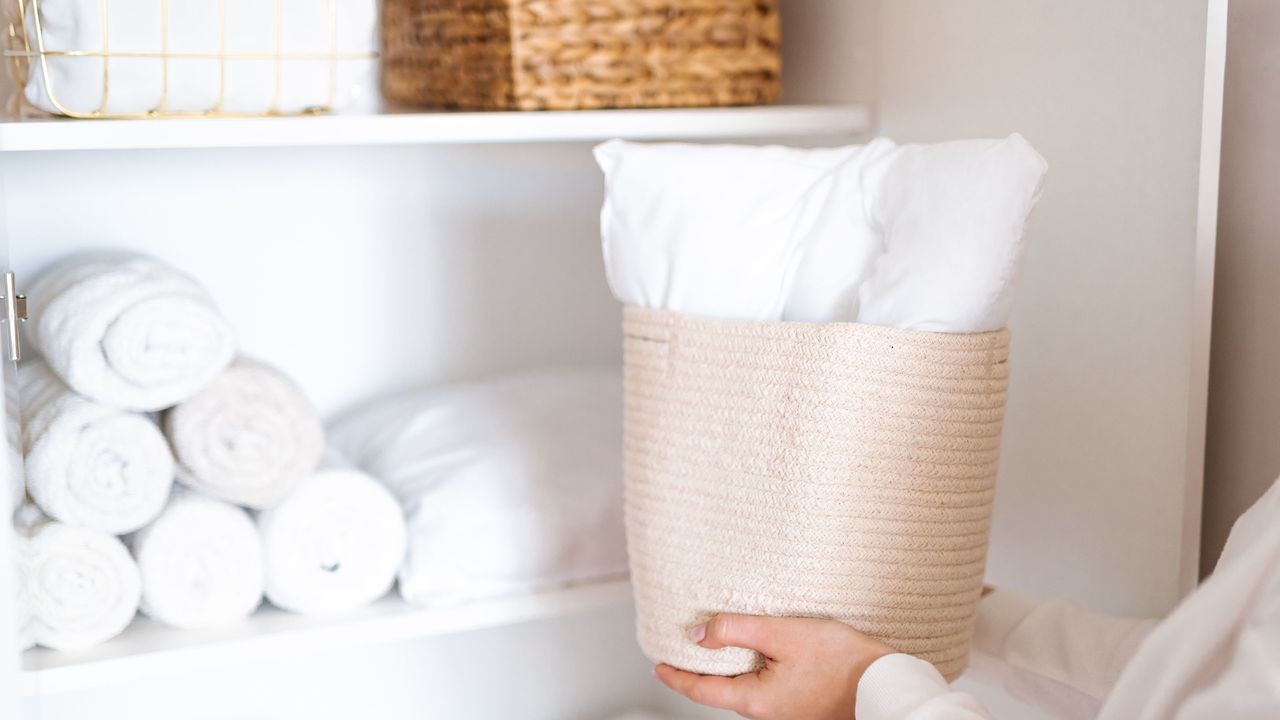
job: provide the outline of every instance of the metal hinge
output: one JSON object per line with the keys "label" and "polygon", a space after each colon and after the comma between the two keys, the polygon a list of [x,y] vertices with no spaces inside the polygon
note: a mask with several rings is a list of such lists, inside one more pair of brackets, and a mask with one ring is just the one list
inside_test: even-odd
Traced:
{"label": "metal hinge", "polygon": [[21,321],[25,321],[28,317],[27,300],[26,296],[18,294],[16,287],[16,276],[13,271],[4,272],[4,293],[2,298],[3,302],[3,316],[0,321],[6,324],[6,332],[8,336],[8,351],[9,359],[16,362],[21,359],[21,346],[18,326]]}

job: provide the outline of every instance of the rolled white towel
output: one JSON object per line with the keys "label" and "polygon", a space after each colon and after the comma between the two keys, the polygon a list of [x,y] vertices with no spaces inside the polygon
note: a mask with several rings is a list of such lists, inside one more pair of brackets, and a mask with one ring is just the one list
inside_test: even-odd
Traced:
{"label": "rolled white towel", "polygon": [[373,478],[357,470],[331,466],[319,470],[303,482],[282,504],[260,513],[258,519],[266,556],[268,600],[280,608],[308,615],[333,615],[366,606],[390,590],[405,554],[406,532],[402,510],[392,495]]}
{"label": "rolled white towel", "polygon": [[256,509],[270,508],[284,499],[301,481],[315,471],[324,448],[323,427],[317,413],[299,388],[278,370],[256,361],[240,359],[197,395],[165,413],[164,426],[177,460],[179,481],[210,496]]}
{"label": "rolled white towel", "polygon": [[151,521],[163,508],[173,483],[175,465],[168,444],[156,424],[150,418],[92,402],[71,392],[46,365],[35,361],[22,364],[18,372],[23,409],[27,488],[32,498],[49,517],[64,523],[116,534],[131,532]]}
{"label": "rolled white towel", "polygon": [[231,327],[219,314],[206,290],[190,277],[155,259],[131,254],[107,253],[73,256],[47,270],[31,286],[28,293],[39,300],[28,327],[44,357],[63,380],[80,395],[104,404],[138,411],[154,411],[169,407],[195,394],[231,363],[235,348]]}
{"label": "rolled white towel", "polygon": [[259,606],[264,591],[265,573],[261,540],[256,525],[244,510],[233,505],[179,489],[157,519],[129,540],[142,577],[141,610],[155,620],[181,628],[202,628],[230,623],[249,615]]}
{"label": "rolled white towel", "polygon": [[116,537],[92,530],[50,522],[38,528],[26,545],[22,556],[24,587],[32,617],[32,636],[37,644],[59,650],[79,650],[101,643],[119,634],[133,619],[139,606],[141,584],[138,569],[124,544]]}

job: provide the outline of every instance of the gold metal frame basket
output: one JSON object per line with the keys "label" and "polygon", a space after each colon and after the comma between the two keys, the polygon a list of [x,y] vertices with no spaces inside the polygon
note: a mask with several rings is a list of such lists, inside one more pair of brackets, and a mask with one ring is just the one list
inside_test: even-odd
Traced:
{"label": "gold metal frame basket", "polygon": [[[203,0],[217,7],[217,51],[197,52],[170,49],[169,0],[159,0],[160,50],[156,52],[111,50],[108,36],[111,0],[99,0],[103,27],[102,49],[55,50],[47,48],[39,0],[4,0],[7,25],[5,57],[9,58],[15,82],[16,111],[26,114],[48,114],[27,101],[24,92],[34,64],[39,63],[48,98],[60,114],[75,118],[117,118],[138,119],[168,117],[255,117],[314,114],[333,111],[336,99],[339,62],[376,59],[378,53],[338,52],[338,0],[326,0],[329,35],[329,51],[321,53],[285,52],[282,47],[283,0],[262,0],[274,3],[275,47],[273,52],[227,52],[226,0]],[[109,112],[112,58],[157,59],[161,61],[162,91],[159,105],[144,112]],[[243,60],[274,61],[275,83],[272,103],[264,112],[229,112],[224,110],[227,62]],[[102,102],[96,110],[88,112],[73,110],[59,100],[49,68],[50,58],[102,58]],[[218,60],[218,93],[216,102],[207,109],[196,112],[169,109],[169,63],[177,59]],[[329,68],[329,96],[325,103],[296,112],[279,111],[283,62],[291,60],[327,61]]]}

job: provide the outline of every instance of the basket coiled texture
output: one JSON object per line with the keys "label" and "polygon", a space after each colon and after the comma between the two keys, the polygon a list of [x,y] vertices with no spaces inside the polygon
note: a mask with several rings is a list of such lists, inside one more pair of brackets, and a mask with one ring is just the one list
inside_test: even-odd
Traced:
{"label": "basket coiled texture", "polygon": [[638,107],[667,107],[762,104],[775,101],[780,93],[780,27],[776,0],[384,0],[382,26],[383,93],[393,102],[441,108],[539,110]]}
{"label": "basket coiled texture", "polygon": [[690,628],[719,612],[837,618],[901,651],[929,660],[950,680],[966,668],[977,602],[982,588],[1008,378],[1009,333],[951,334],[910,331],[850,323],[758,323],[697,318],[668,311],[627,307],[624,314],[626,523],[640,646],[652,660],[703,674],[734,675],[759,669],[763,658],[745,649],[706,650],[687,639]]}

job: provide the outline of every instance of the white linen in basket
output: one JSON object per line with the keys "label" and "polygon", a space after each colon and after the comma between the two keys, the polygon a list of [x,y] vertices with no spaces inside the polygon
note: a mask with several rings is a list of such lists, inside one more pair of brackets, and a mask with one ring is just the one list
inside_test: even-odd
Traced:
{"label": "white linen in basket", "polygon": [[435,388],[391,398],[348,415],[330,427],[330,441],[350,460],[384,482],[406,507],[410,543],[399,577],[400,595],[413,604],[434,606],[542,589],[567,583],[624,574],[627,568],[622,514],[621,449],[621,376],[617,369],[592,368],[576,370],[538,371]]}
{"label": "white linen in basket", "polygon": [[868,146],[821,149],[668,143],[645,144],[613,140],[596,147],[595,156],[606,177],[606,195],[600,218],[607,277],[615,296],[629,304],[739,320],[820,320],[829,315],[847,313],[877,245],[860,201],[863,167],[893,150],[893,143],[881,139]]}
{"label": "white linen in basket", "polygon": [[134,254],[106,252],[68,256],[39,275],[29,289],[33,316],[26,326],[45,360],[74,391],[102,404],[139,411],[156,411],[183,401],[204,387],[232,361],[236,346],[231,328],[218,312],[206,290],[191,277],[154,258]]}
{"label": "white linen in basket", "polygon": [[80,650],[99,644],[119,634],[133,620],[139,605],[141,587],[138,569],[124,544],[117,538],[108,534],[51,521],[38,527],[20,550],[21,576],[31,618],[31,638],[39,645],[58,650]]}
{"label": "white linen in basket", "polygon": [[596,157],[607,178],[601,220],[604,257],[610,288],[626,304],[722,319],[766,321],[853,321],[917,330],[976,332],[1000,329],[1006,324],[1016,285],[1027,217],[1036,201],[1047,165],[1020,135],[1000,140],[970,140],[932,145],[897,145],[882,137],[865,146],[813,150],[771,147],[609,141],[596,148]]}
{"label": "white linen in basket", "polygon": [[243,508],[178,488],[158,518],[129,538],[129,545],[140,571],[142,583],[141,611],[159,622],[182,628],[202,628],[223,625],[248,616],[259,606],[264,592],[265,575],[262,542],[256,525]]}
{"label": "white linen in basket", "polygon": [[405,555],[406,533],[402,508],[389,491],[366,473],[326,460],[326,465],[303,481],[281,504],[259,513],[258,521],[265,553],[267,598],[277,607],[308,615],[334,615],[363,607],[389,592]]}
{"label": "white linen in basket", "polygon": [[1002,329],[1009,321],[1023,254],[1025,225],[1041,191],[1048,164],[1019,134],[1002,139],[954,141],[929,145],[904,145],[875,164],[867,204],[872,221],[883,236],[884,248],[867,280],[861,287],[857,320],[864,323],[924,331],[957,332],[984,332]]}
{"label": "white linen in basket", "polygon": [[256,509],[270,508],[283,500],[303,479],[314,473],[324,449],[323,427],[314,407],[295,383],[276,368],[242,357],[195,396],[168,411],[162,422],[177,461],[177,479],[186,486],[215,498]]}
{"label": "white linen in basket", "polygon": [[95,403],[70,391],[44,362],[26,361],[17,370],[22,404],[25,465],[28,493],[46,515],[61,522],[117,535],[135,531],[156,517],[167,502],[176,468],[169,446],[155,422],[146,416]]}
{"label": "white linen in basket", "polygon": [[[336,0],[336,17],[331,19],[328,0],[280,0],[278,50],[285,54],[306,54],[308,58],[277,61],[277,4],[271,0],[186,0],[167,3],[168,53],[228,54],[225,65],[214,57],[172,57],[166,62],[154,57],[111,57],[105,69],[101,56],[51,57],[33,62],[24,93],[31,104],[50,112],[92,113],[100,109],[112,114],[137,114],[151,111],[198,112],[218,110],[229,113],[298,112],[330,104],[340,110],[376,96],[376,58],[327,60],[328,53],[369,56],[377,51],[377,0]],[[165,49],[162,0],[39,0],[39,17],[44,50],[126,53],[158,53]],[[35,47],[37,14],[27,13],[27,33]],[[225,2],[225,42],[219,42],[219,5]]]}

